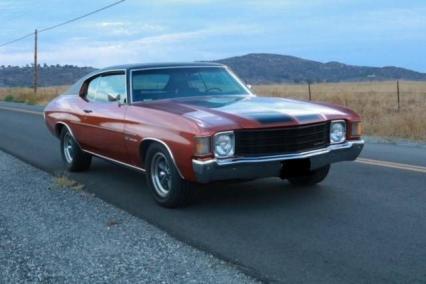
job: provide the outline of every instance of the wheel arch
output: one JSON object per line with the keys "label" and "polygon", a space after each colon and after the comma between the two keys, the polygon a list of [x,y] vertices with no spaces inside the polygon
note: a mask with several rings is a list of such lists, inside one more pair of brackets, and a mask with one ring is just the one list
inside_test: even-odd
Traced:
{"label": "wheel arch", "polygon": [[144,138],[141,143],[139,148],[139,152],[141,159],[142,166],[146,169],[145,161],[144,160],[148,149],[151,145],[156,144],[162,145],[168,152],[173,162],[173,163],[177,170],[181,178],[184,179],[184,177],[181,172],[176,162],[175,158],[171,149],[167,144],[167,143],[162,140],[156,138],[148,137],[149,138]]}
{"label": "wheel arch", "polygon": [[54,128],[54,130],[55,136],[59,138],[64,127],[66,127],[64,123],[57,123]]}
{"label": "wheel arch", "polygon": [[81,148],[80,144],[76,138],[72,130],[68,124],[64,122],[60,121],[55,124],[55,133],[58,138],[60,138],[61,133],[64,128],[66,128],[80,148]]}
{"label": "wheel arch", "polygon": [[64,128],[65,127],[70,133],[73,137],[75,140],[75,137],[72,130],[71,129],[65,122],[60,121],[55,124],[55,135],[56,133],[57,137],[60,137],[60,135],[62,131]]}

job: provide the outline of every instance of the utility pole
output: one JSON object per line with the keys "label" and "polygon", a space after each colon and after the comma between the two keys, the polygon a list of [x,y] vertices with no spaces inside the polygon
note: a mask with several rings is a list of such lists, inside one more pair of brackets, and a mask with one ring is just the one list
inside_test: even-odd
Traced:
{"label": "utility pole", "polygon": [[400,84],[398,79],[397,82],[397,97],[398,109],[398,113],[400,110]]}
{"label": "utility pole", "polygon": [[38,75],[38,64],[37,60],[38,46],[38,33],[37,29],[35,29],[34,36],[34,70],[33,87],[35,95],[37,93]]}
{"label": "utility pole", "polygon": [[312,82],[308,81],[308,86],[309,100],[310,102],[312,100],[311,91],[311,83]]}

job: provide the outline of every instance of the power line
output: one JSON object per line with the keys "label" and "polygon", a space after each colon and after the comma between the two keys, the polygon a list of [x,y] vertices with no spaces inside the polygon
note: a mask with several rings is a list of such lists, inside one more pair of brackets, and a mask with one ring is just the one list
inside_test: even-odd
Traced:
{"label": "power line", "polygon": [[[107,9],[117,5],[127,0],[121,0],[119,1],[118,1],[103,7],[90,12],[72,19],[41,29],[38,30],[38,33],[40,33],[48,31],[62,26],[76,21]],[[0,47],[2,47],[16,42],[25,39],[34,35],[34,32],[33,32],[23,36],[7,42],[0,44]]]}
{"label": "power line", "polygon": [[44,28],[39,30],[39,33],[54,29],[61,26],[71,23],[86,17],[94,14],[112,7],[117,5],[125,1],[126,0],[121,0],[111,4],[98,9],[83,15],[66,21],[49,27]]}
{"label": "power line", "polygon": [[34,93],[37,94],[38,76],[38,64],[37,60],[38,46],[38,34],[44,32],[48,31],[79,20],[117,5],[127,0],[120,0],[113,3],[95,10],[77,17],[68,20],[42,29],[35,29],[35,33],[30,33],[17,38],[7,42],[0,44],[0,47],[2,47],[30,37],[34,36],[34,72],[33,83]]}
{"label": "power line", "polygon": [[32,32],[28,34],[13,40],[6,42],[1,44],[0,47],[2,47],[16,42],[27,38],[30,37],[34,36],[34,32]]}

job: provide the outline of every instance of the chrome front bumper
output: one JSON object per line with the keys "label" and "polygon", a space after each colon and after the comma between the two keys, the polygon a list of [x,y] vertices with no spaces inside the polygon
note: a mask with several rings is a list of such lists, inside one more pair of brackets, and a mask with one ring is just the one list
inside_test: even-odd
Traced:
{"label": "chrome front bumper", "polygon": [[348,141],[341,144],[331,145],[326,148],[304,152],[273,156],[251,157],[239,157],[224,159],[213,159],[201,161],[194,158],[192,162],[197,181],[201,183],[206,183],[214,181],[241,179],[253,179],[267,177],[279,177],[281,173],[284,161],[302,159],[310,159],[310,168],[313,170],[335,162],[355,160],[359,155],[364,145],[364,141],[360,140],[358,141]]}

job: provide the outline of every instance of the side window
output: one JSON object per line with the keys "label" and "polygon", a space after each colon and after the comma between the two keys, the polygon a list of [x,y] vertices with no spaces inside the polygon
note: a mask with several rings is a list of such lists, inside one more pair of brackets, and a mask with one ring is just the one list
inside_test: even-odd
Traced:
{"label": "side window", "polygon": [[112,75],[102,76],[98,78],[99,80],[96,91],[96,102],[114,102],[119,101],[122,103],[124,103],[126,99],[126,83],[124,74],[120,75]]}
{"label": "side window", "polygon": [[86,98],[89,101],[96,101],[96,91],[98,84],[100,78],[98,77],[89,82],[89,83],[87,91]]}

